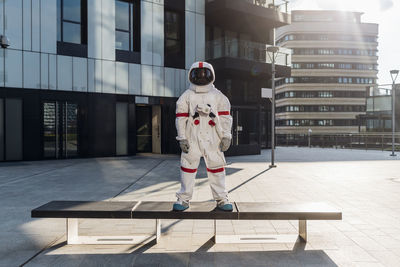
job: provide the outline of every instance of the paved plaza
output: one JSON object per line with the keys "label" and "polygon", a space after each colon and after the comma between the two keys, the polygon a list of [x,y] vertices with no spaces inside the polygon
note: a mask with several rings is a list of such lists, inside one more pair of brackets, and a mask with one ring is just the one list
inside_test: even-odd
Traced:
{"label": "paved plaza", "polygon": [[[232,201],[269,202],[325,202],[341,210],[343,214],[343,221],[308,221],[308,243],[244,244],[214,244],[212,240],[213,230],[213,220],[163,220],[161,241],[157,244],[151,238],[147,243],[139,245],[66,245],[65,219],[32,219],[29,214],[32,209],[53,200],[143,200],[174,201],[179,185],[179,157],[174,155],[142,155],[130,157],[62,160],[28,162],[0,163],[0,266],[133,266],[363,266],[400,266],[400,154],[396,157],[389,157],[390,152],[335,149],[280,147],[276,150],[277,168],[269,169],[270,150],[263,150],[262,155],[227,157],[227,186]],[[122,235],[150,233],[154,231],[155,220],[87,220],[80,220],[80,234]],[[225,234],[297,234],[298,221],[217,221],[218,232]],[[194,201],[206,201],[212,199],[203,162],[196,180]]]}

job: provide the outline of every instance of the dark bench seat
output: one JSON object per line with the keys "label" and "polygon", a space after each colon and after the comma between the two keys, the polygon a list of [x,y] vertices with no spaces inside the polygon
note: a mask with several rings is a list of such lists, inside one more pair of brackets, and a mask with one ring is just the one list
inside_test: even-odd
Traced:
{"label": "dark bench seat", "polygon": [[342,220],[342,213],[336,209],[324,203],[284,203],[262,202],[233,202],[234,210],[231,212],[226,212],[216,209],[215,202],[191,202],[190,208],[182,212],[176,212],[172,210],[172,206],[173,202],[149,201],[136,201],[130,202],[126,201],[101,201],[97,202],[85,201],[52,201],[31,211],[31,216],[37,218],[67,218],[67,240],[69,244],[130,244],[145,240],[146,238],[142,236],[138,237],[114,237],[107,239],[103,237],[81,237],[78,233],[78,219],[88,218],[109,219],[156,219],[156,240],[160,239],[161,229],[161,219],[193,219],[214,220],[215,238],[215,242],[239,242],[244,241],[251,243],[263,241],[277,241],[276,238],[267,237],[263,238],[259,236],[254,238],[248,237],[227,238],[227,236],[221,236],[217,235],[216,220],[299,220],[299,235],[304,242],[307,238],[307,231],[306,220]]}
{"label": "dark bench seat", "polygon": [[52,201],[31,211],[31,216],[38,218],[94,218],[113,219],[111,218],[120,219],[132,219],[132,208],[139,202],[131,202],[99,201],[98,202],[92,201]]}

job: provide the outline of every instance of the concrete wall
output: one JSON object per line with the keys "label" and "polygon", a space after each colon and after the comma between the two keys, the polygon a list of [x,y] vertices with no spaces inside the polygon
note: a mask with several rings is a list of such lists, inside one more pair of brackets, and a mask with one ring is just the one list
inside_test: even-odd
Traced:
{"label": "concrete wall", "polygon": [[205,20],[204,13],[205,5],[204,0],[195,0],[185,1],[186,45],[186,69],[164,68],[164,0],[141,0],[141,64],[130,64],[115,61],[115,0],[88,0],[88,58],[83,58],[57,55],[57,19],[56,0],[0,0],[0,34],[5,34],[10,40],[11,46],[6,49],[0,49],[0,87],[8,87],[88,92],[177,97],[187,88],[187,72],[193,62],[199,60],[204,60],[205,46]]}

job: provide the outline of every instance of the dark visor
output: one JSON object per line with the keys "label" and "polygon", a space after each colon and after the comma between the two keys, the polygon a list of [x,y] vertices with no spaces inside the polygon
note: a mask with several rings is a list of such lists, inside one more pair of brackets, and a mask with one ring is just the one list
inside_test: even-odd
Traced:
{"label": "dark visor", "polygon": [[214,78],[212,73],[210,69],[206,68],[195,68],[191,70],[189,77],[189,79],[191,83],[196,85],[203,86],[210,84],[213,80]]}

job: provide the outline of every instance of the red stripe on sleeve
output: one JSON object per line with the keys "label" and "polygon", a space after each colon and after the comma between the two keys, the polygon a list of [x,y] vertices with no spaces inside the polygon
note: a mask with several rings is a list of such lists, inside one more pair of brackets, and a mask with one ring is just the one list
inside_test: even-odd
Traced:
{"label": "red stripe on sleeve", "polygon": [[181,166],[181,170],[188,173],[194,173],[198,170],[196,169],[192,169],[186,168]]}
{"label": "red stripe on sleeve", "polygon": [[223,166],[222,168],[215,169],[211,169],[207,168],[207,171],[213,173],[217,173],[225,171],[224,170]]}
{"label": "red stripe on sleeve", "polygon": [[176,117],[189,117],[189,113],[176,113]]}
{"label": "red stripe on sleeve", "polygon": [[218,114],[219,116],[224,115],[230,115],[230,111],[219,111]]}

